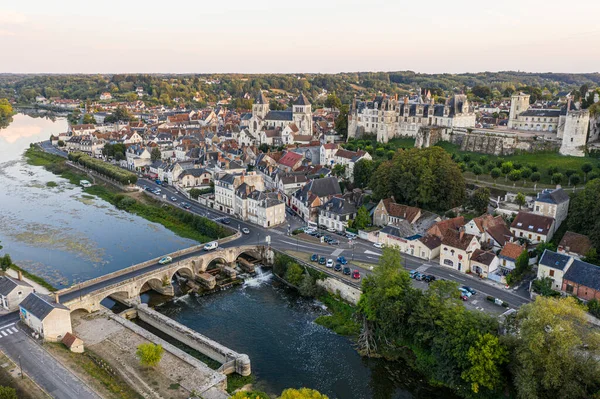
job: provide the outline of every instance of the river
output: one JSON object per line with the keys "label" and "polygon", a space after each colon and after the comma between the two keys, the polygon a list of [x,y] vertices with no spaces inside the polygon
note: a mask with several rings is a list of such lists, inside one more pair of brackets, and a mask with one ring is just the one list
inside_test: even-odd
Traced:
{"label": "river", "polygon": [[[431,388],[403,364],[360,357],[349,340],[314,323],[315,319],[326,312],[318,302],[302,298],[288,288],[280,286],[267,276],[247,282],[244,286],[203,297],[185,296],[156,307],[159,311],[207,336],[250,356],[257,389],[278,395],[284,388],[305,386],[319,390],[332,398],[355,399],[369,398],[386,399],[399,398],[414,399],[454,398],[448,391]],[[59,118],[54,121],[18,114],[8,128],[0,130],[0,240],[17,264],[44,277],[57,287],[92,278],[194,244],[191,240],[180,238],[161,226],[116,209],[100,200],[85,195],[79,187],[38,167],[27,165],[22,155],[31,142],[47,140],[50,135],[66,131],[66,120]],[[153,294],[142,294],[143,302],[152,302]],[[59,184],[54,189],[45,185],[50,180]]]}
{"label": "river", "polygon": [[[59,287],[96,277],[161,255],[194,245],[194,241],[180,237],[160,225],[119,210],[99,199],[87,195],[78,187],[40,167],[27,165],[22,155],[31,143],[49,139],[50,134],[58,134],[67,130],[66,118],[57,118],[53,121],[47,118],[35,118],[22,114],[17,114],[10,125],[0,131],[0,241],[15,263],[28,270],[43,277],[54,286]],[[59,185],[53,188],[45,185],[52,180]]]}

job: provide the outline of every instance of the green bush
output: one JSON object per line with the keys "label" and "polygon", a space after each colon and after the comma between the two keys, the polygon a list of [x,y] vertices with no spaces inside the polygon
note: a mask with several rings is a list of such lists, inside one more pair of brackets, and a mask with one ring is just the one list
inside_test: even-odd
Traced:
{"label": "green bush", "polygon": [[115,180],[124,185],[135,184],[137,181],[137,175],[135,174],[103,161],[89,156],[79,152],[75,152],[68,155],[68,159],[96,172]]}

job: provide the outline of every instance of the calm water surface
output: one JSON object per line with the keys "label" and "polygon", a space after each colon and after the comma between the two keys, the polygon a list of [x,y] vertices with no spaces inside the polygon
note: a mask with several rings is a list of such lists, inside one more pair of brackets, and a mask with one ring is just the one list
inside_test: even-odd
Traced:
{"label": "calm water surface", "polygon": [[[46,118],[35,118],[18,113],[8,128],[0,129],[0,222],[0,239],[5,251],[9,252],[15,262],[28,270],[45,277],[49,282],[58,287],[102,275],[176,250],[194,245],[194,241],[179,237],[160,225],[116,209],[102,200],[85,195],[80,188],[40,167],[27,165],[22,155],[31,142],[47,140],[51,134],[58,134],[67,130],[66,118],[58,118],[54,121]],[[53,188],[45,186],[50,180],[59,184]]]}

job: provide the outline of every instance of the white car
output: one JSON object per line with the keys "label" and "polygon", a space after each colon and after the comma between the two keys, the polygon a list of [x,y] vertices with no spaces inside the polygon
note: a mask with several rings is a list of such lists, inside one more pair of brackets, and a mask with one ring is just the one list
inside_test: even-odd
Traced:
{"label": "white car", "polygon": [[333,265],[334,263],[332,259],[328,259],[326,265],[327,268],[333,268]]}
{"label": "white car", "polygon": [[205,251],[210,251],[215,249],[218,248],[218,242],[214,241],[212,242],[210,242],[205,245],[204,248]]}
{"label": "white car", "polygon": [[384,247],[384,245],[385,244],[381,243],[377,242],[379,243],[374,243],[373,246],[380,249]]}
{"label": "white car", "polygon": [[247,228],[245,227],[241,229],[242,233],[246,234],[250,234],[250,230]]}
{"label": "white car", "polygon": [[161,258],[158,263],[163,265],[168,263],[172,262],[172,258],[170,256],[166,256],[166,257]]}
{"label": "white car", "polygon": [[337,230],[334,228],[327,228],[327,231],[333,233],[335,233]]}

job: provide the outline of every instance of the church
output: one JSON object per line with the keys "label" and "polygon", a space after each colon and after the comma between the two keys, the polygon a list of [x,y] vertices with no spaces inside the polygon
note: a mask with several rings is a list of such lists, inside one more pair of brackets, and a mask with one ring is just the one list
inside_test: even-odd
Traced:
{"label": "church", "polygon": [[299,136],[313,136],[313,123],[311,105],[306,96],[302,94],[295,100],[291,108],[286,110],[270,110],[269,101],[261,91],[253,103],[251,115],[247,114],[242,118],[242,123],[252,135],[257,136],[263,131],[270,131],[275,130],[282,131],[288,127]]}

